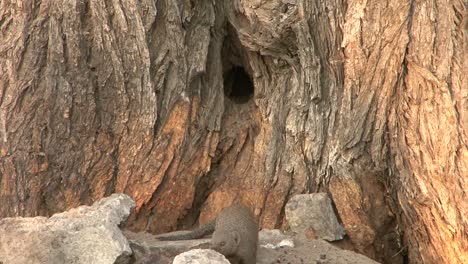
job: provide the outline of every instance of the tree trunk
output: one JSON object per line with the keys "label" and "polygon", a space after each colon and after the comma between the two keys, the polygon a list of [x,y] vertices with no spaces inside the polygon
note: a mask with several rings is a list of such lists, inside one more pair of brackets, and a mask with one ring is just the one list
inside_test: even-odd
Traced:
{"label": "tree trunk", "polygon": [[156,233],[190,226],[213,217],[221,208],[238,198],[253,206],[262,228],[285,227],[284,205],[293,194],[315,192],[329,192],[349,236],[348,246],[386,263],[401,263],[407,259],[411,263],[468,263],[468,156],[467,5],[465,0],[406,1],[388,0],[346,1],[243,0],[223,1],[156,0],[0,1],[0,217],[47,215],[96,200],[113,192],[125,192],[136,200],[137,208],[127,223],[128,228]]}

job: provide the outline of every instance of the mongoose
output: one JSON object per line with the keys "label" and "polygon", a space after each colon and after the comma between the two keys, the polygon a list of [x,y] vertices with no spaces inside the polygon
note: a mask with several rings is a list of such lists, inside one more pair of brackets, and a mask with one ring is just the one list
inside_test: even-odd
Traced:
{"label": "mongoose", "polygon": [[211,232],[213,232],[210,244],[210,248],[224,255],[233,264],[255,264],[258,240],[258,228],[252,211],[247,207],[239,202],[222,210],[215,220],[189,233],[178,235],[162,237],[157,238],[161,240],[182,240],[199,238]]}
{"label": "mongoose", "polygon": [[187,240],[195,239],[203,237],[214,232],[216,220],[212,220],[206,224],[199,227],[195,229],[188,233],[183,234],[156,236],[157,239],[163,241]]}

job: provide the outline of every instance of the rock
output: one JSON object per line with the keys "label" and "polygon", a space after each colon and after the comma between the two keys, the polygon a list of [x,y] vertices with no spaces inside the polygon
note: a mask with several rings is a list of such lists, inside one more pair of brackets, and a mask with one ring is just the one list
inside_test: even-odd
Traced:
{"label": "rock", "polygon": [[172,264],[227,264],[231,263],[221,254],[213,250],[209,249],[195,249],[182,253],[176,256]]}
{"label": "rock", "polygon": [[271,230],[267,229],[264,229],[259,232],[259,244],[261,247],[270,248],[290,247],[294,247],[294,243],[292,239],[288,236],[284,234],[281,230],[275,229]]}
{"label": "rock", "polygon": [[291,230],[298,234],[305,235],[313,239],[318,238],[330,241],[341,240],[345,234],[344,228],[338,223],[337,218],[334,212],[329,196],[325,193],[315,193],[313,194],[308,194],[296,195],[287,203],[285,208],[286,218],[291,228]]}
{"label": "rock", "polygon": [[91,206],[81,206],[62,213],[56,214],[49,218],[43,217],[24,218],[20,217],[14,218],[7,218],[0,220],[0,263],[17,264],[39,264],[62,263],[87,264],[91,263],[98,264],[113,264],[119,257],[132,255],[128,241],[117,226],[126,219],[135,206],[135,202],[128,196],[124,194],[114,194],[95,203]]}
{"label": "rock", "polygon": [[268,243],[272,244],[276,244],[280,243],[283,240],[289,238],[289,237],[280,230],[278,229],[262,229],[259,233],[259,241],[260,245]]}
{"label": "rock", "polygon": [[277,247],[275,248],[280,248],[289,247],[293,248],[295,245],[293,240],[291,239],[285,239],[283,240],[275,246]]}

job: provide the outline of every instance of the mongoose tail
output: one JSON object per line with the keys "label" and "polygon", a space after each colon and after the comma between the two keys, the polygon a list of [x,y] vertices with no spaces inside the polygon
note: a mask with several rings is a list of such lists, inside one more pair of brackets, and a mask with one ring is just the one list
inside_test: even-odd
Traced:
{"label": "mongoose tail", "polygon": [[161,241],[167,241],[188,240],[200,238],[201,238],[209,234],[213,233],[215,229],[215,225],[216,221],[212,220],[206,224],[199,227],[195,229],[188,233],[182,234],[171,235],[163,236],[156,236],[157,239]]}

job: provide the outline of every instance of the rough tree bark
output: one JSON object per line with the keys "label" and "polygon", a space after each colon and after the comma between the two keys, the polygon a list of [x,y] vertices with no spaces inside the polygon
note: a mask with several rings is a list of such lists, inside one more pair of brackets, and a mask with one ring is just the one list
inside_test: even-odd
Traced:
{"label": "rough tree bark", "polygon": [[406,1],[388,0],[341,0],[321,1],[289,0],[253,1],[175,0],[92,0],[44,1],[0,0],[0,217],[46,215],[82,204],[88,204],[112,192],[124,192],[134,197],[138,205],[128,224],[129,228],[157,233],[205,221],[234,199],[240,198],[252,205],[262,226],[268,228],[284,226],[283,206],[293,194],[322,191],[330,192],[353,248],[386,263],[402,263],[406,257],[410,263],[468,263],[468,146],[467,39],[467,2],[463,0]]}

